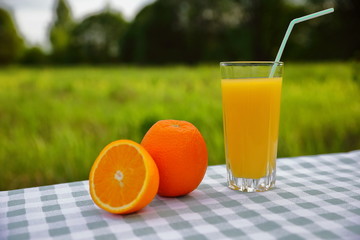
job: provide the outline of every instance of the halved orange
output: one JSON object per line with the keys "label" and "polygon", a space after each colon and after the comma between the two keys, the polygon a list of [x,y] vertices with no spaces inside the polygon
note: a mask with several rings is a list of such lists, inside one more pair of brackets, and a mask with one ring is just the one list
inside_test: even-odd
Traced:
{"label": "halved orange", "polygon": [[130,140],[117,140],[107,145],[101,152],[92,166],[89,178],[89,183],[90,193],[93,200],[99,207],[111,213],[122,214],[132,213],[141,209],[150,203],[157,193],[159,184],[159,173],[156,165],[149,153],[139,144]]}

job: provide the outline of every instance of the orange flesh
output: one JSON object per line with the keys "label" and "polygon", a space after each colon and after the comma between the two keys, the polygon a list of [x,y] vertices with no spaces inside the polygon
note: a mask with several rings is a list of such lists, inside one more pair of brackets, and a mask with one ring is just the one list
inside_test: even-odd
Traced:
{"label": "orange flesh", "polygon": [[[102,157],[102,161],[100,161],[94,174],[95,190],[97,196],[104,203],[114,207],[126,205],[132,202],[138,195],[144,184],[146,172],[143,159],[137,150],[126,145],[118,145],[108,150]],[[122,160],[117,159],[118,156],[123,156]],[[110,174],[109,171],[113,171]]]}

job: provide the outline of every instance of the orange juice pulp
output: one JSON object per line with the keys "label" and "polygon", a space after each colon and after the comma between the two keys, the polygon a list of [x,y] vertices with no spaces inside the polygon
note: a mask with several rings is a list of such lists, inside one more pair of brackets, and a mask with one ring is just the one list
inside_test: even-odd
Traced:
{"label": "orange juice pulp", "polygon": [[243,178],[259,179],[268,175],[275,169],[276,163],[278,136],[279,121],[282,78],[252,78],[250,79],[225,79],[221,80],[224,121],[224,126],[226,161],[234,177]]}

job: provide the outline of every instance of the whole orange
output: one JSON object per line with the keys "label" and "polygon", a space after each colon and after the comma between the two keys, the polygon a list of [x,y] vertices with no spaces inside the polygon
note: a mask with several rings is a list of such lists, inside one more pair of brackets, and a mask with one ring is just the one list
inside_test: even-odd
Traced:
{"label": "whole orange", "polygon": [[141,145],[147,150],[154,160],[158,168],[160,180],[158,194],[162,196],[173,197],[184,195],[189,193],[196,189],[201,182],[205,174],[208,161],[208,154],[205,141],[197,128],[192,124],[186,121],[174,120],[160,120],[153,125],[144,136]]}

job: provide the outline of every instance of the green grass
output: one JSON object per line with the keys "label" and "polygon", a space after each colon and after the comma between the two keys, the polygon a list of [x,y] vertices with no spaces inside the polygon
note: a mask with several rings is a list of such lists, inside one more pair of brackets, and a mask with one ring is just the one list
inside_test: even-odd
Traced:
{"label": "green grass", "polygon": [[[87,179],[90,168],[97,155],[106,144],[117,139],[126,138],[140,142],[144,134],[153,123],[161,119],[180,119],[190,121],[201,131],[207,143],[209,154],[209,164],[224,164],[224,159],[220,84],[219,79],[219,67],[216,65],[192,67],[179,66],[167,67],[134,67],[130,66],[94,67],[33,68],[13,67],[0,69],[0,190],[66,182]],[[348,151],[360,148],[360,65],[353,63],[339,63],[293,64],[285,64],[285,73],[283,87],[279,148],[279,157]]]}

